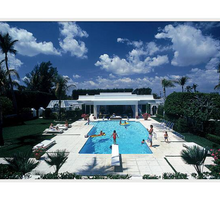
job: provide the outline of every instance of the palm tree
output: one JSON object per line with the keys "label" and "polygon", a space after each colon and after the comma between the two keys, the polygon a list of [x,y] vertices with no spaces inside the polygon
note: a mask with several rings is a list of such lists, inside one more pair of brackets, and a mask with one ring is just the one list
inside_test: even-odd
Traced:
{"label": "palm tree", "polygon": [[193,89],[195,93],[198,91],[196,90],[198,86],[197,84],[193,84],[192,86],[192,90]]}
{"label": "palm tree", "polygon": [[15,154],[14,155],[12,158],[4,158],[7,163],[8,161],[8,165],[13,171],[17,172],[21,172],[23,176],[24,175],[30,172],[39,165],[39,162],[35,162],[35,160],[34,159],[30,159],[31,155],[31,151],[26,151],[28,152],[19,152]]}
{"label": "palm tree", "polygon": [[196,146],[191,147],[187,147],[187,148],[182,150],[181,153],[181,157],[186,164],[188,164],[193,165],[196,170],[198,174],[198,176],[201,176],[202,172],[202,168],[201,170],[202,165],[203,165],[208,153],[207,149],[203,148],[200,147],[195,145]]}
{"label": "palm tree", "polygon": [[76,85],[72,84],[68,85],[68,82],[69,78],[58,75],[57,77],[56,84],[55,94],[56,96],[59,100],[59,120],[61,120],[61,99],[66,95],[66,91],[71,87],[73,86],[76,87]]}
{"label": "palm tree", "polygon": [[192,91],[192,87],[190,86],[186,86],[186,92],[191,93]]}
{"label": "palm tree", "polygon": [[164,99],[166,99],[166,88],[171,87],[175,87],[174,82],[173,80],[168,80],[164,78],[161,83],[162,83],[163,90],[164,94]]}
{"label": "palm tree", "polygon": [[189,79],[189,77],[185,76],[181,77],[179,80],[175,81],[177,84],[181,85],[182,89],[182,93],[184,90],[184,86]]}
{"label": "palm tree", "polygon": [[58,75],[58,72],[56,68],[52,66],[51,62],[49,61],[47,62],[43,62],[39,65],[36,65],[32,71],[25,76],[24,83],[26,84],[27,88],[27,90],[44,92],[48,93],[52,93],[54,92],[53,89],[54,88],[56,79]]}
{"label": "palm tree", "polygon": [[57,150],[56,152],[52,153],[47,153],[48,159],[45,159],[45,161],[48,165],[53,166],[55,166],[55,174],[58,174],[59,170],[66,161],[68,158],[69,153],[66,152],[66,150]]}
{"label": "palm tree", "polygon": [[11,91],[13,100],[13,104],[16,114],[17,112],[17,104],[13,88],[12,78],[11,77],[11,73],[16,73],[14,74],[19,75],[13,70],[9,70],[8,63],[8,54],[11,53],[15,55],[17,51],[14,48],[14,44],[19,40],[12,40],[11,36],[8,33],[3,35],[1,33],[0,36],[0,47],[1,51],[5,56],[4,63],[5,61],[6,69],[6,74],[7,74],[9,78],[10,86]]}

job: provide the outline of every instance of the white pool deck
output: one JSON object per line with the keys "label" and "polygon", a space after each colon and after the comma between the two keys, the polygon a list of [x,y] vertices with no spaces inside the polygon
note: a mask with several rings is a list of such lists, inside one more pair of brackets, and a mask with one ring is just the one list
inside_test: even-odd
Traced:
{"label": "white pool deck", "polygon": [[[136,177],[141,177],[145,174],[160,175],[165,172],[174,173],[172,167],[178,172],[190,174],[196,172],[193,166],[185,164],[180,157],[180,153],[183,148],[182,144],[187,142],[172,134],[169,130],[168,132],[170,143],[165,143],[163,138],[164,130],[158,125],[160,124],[151,117],[147,120],[139,119],[138,121],[143,124],[144,127],[149,128],[151,124],[154,126],[154,131],[157,135],[157,139],[153,138],[153,147],[151,147],[153,154],[121,154],[121,160],[122,166],[115,169],[111,164],[111,154],[79,154],[79,152],[87,140],[84,136],[90,131],[93,125],[88,125],[83,120],[72,123],[72,127],[67,130],[63,134],[59,134],[52,138],[57,143],[49,148],[46,152],[53,152],[59,149],[60,150],[65,149],[69,154],[68,159],[64,165],[61,168],[59,172],[73,172],[82,175],[91,175],[124,174],[128,174],[135,178]],[[44,160],[45,154],[41,159],[38,167],[32,171],[32,174],[45,174],[50,172],[54,172],[54,168],[47,165]],[[212,158],[208,156],[204,164],[213,164]],[[203,171],[208,171],[205,166]],[[1,157],[0,163],[4,163]]]}

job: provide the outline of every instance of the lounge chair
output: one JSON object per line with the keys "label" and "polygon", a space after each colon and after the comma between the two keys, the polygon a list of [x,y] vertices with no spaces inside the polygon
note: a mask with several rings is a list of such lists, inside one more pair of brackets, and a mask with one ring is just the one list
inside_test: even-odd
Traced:
{"label": "lounge chair", "polygon": [[[65,126],[66,128],[66,125],[64,124],[58,124],[54,127],[58,126],[59,127]],[[68,128],[71,128],[73,126],[70,124],[68,124]]]}
{"label": "lounge chair", "polygon": [[120,166],[120,162],[119,151],[118,145],[112,144],[112,150],[111,165],[114,166]]}
{"label": "lounge chair", "polygon": [[45,140],[40,143],[34,146],[32,149],[34,151],[40,148],[40,149],[44,149],[44,150],[49,148],[51,146],[56,143],[55,140]]}
{"label": "lounge chair", "polygon": [[45,128],[44,133],[55,134],[59,134],[63,133],[63,129],[57,129],[59,130],[55,129],[48,129],[50,128],[46,129]]}
{"label": "lounge chair", "polygon": [[64,130],[68,130],[68,127],[64,124],[58,124],[54,127],[58,127],[60,129]]}

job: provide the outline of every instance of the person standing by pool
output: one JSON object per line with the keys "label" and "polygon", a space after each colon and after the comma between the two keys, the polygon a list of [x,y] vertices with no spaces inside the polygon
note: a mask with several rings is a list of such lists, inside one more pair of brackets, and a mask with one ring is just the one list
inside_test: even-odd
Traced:
{"label": "person standing by pool", "polygon": [[88,122],[88,126],[90,122],[90,121],[89,117],[87,118]]}
{"label": "person standing by pool", "polygon": [[110,136],[114,138],[113,139],[114,144],[116,144],[116,137],[118,137],[119,138],[116,132],[116,130],[114,130],[112,135]]}
{"label": "person standing by pool", "polygon": [[150,129],[147,129],[149,133],[149,135],[148,139],[150,143],[150,147],[152,147],[152,139],[153,129],[153,125],[150,125]]}

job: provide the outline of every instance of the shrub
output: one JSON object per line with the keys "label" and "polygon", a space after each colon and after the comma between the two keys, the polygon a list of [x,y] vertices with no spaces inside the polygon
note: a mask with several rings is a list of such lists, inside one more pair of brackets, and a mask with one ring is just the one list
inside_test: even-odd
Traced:
{"label": "shrub", "polygon": [[12,102],[9,98],[5,97],[1,96],[3,97],[0,97],[0,101],[2,106],[2,114],[4,115],[8,115],[13,113],[13,106]]}
{"label": "shrub", "polygon": [[163,173],[162,178],[165,179],[188,179],[187,174],[176,172],[178,173]]}
{"label": "shrub", "polygon": [[192,173],[191,176],[197,179],[204,179],[213,178],[211,177],[209,172],[205,172],[198,175],[197,173]]}
{"label": "shrub", "polygon": [[143,175],[142,179],[159,179],[162,177],[160,176],[154,175],[146,174],[144,175]]}
{"label": "shrub", "polygon": [[49,118],[52,111],[50,110],[52,109],[46,108],[44,112],[43,113],[43,118],[49,119],[47,118]]}
{"label": "shrub", "polygon": [[111,174],[107,175],[107,178],[110,179],[130,179],[131,177],[131,176],[127,174],[128,175]]}
{"label": "shrub", "polygon": [[158,108],[158,116],[159,114],[162,118],[163,117],[164,107],[163,105],[159,105]]}
{"label": "shrub", "polygon": [[40,176],[42,180],[43,179],[59,179],[59,175],[56,173],[47,173],[49,174],[45,174]]}
{"label": "shrub", "polygon": [[25,152],[21,152],[15,153],[13,157],[11,158],[4,158],[4,160],[8,162],[8,166],[12,171],[17,172],[21,172],[24,176],[27,173],[31,172],[34,169],[39,165],[39,162],[35,162],[34,159],[30,159],[31,155],[31,152],[29,151]]}
{"label": "shrub", "polygon": [[21,172],[15,172],[9,168],[10,167],[6,164],[0,164],[0,179],[22,179],[23,175]]}
{"label": "shrub", "polygon": [[218,136],[211,134],[207,134],[206,137],[207,139],[218,144],[220,144],[220,136]]}
{"label": "shrub", "polygon": [[187,121],[185,118],[179,118],[177,121],[175,128],[178,132],[182,132],[183,133],[188,132],[189,128],[188,130]]}

